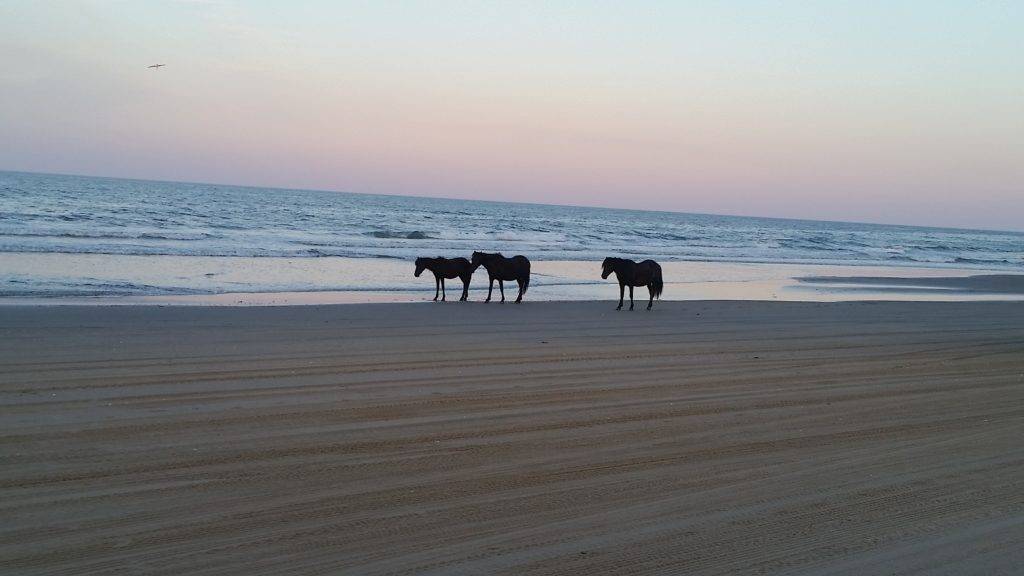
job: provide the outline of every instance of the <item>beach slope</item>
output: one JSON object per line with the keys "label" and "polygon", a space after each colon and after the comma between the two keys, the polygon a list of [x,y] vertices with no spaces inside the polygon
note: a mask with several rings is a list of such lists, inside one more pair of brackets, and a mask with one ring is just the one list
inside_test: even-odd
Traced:
{"label": "beach slope", "polygon": [[0,311],[0,567],[9,574],[644,574],[649,573],[1010,574],[1024,563],[1024,303],[851,303],[659,302],[653,312],[615,312],[613,302],[527,303],[522,305],[467,303],[235,308],[149,307],[4,307]]}

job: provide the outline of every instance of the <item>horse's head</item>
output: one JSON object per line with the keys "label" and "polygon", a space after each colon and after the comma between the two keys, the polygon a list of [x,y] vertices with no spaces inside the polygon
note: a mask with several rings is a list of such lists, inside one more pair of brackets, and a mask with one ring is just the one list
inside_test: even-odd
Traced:
{"label": "horse's head", "polygon": [[606,279],[614,270],[615,258],[607,257],[609,258],[605,258],[602,264],[602,279]]}
{"label": "horse's head", "polygon": [[419,277],[426,268],[428,263],[428,258],[416,258],[415,264],[416,266],[414,274],[415,277]]}
{"label": "horse's head", "polygon": [[480,266],[485,263],[489,255],[489,254],[477,251],[474,251],[471,258],[471,268],[475,271]]}

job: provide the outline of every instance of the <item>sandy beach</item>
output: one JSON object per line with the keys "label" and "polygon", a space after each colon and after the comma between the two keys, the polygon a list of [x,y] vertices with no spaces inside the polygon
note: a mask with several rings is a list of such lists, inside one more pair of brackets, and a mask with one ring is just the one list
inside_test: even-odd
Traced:
{"label": "sandy beach", "polygon": [[386,304],[278,307],[0,307],[0,573],[52,574],[1012,574],[1024,564],[1024,302],[657,302],[654,311],[618,312],[607,302]]}

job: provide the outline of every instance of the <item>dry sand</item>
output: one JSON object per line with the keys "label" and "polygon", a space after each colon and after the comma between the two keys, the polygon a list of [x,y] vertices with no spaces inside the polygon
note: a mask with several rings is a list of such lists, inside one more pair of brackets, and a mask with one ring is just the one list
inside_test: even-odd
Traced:
{"label": "dry sand", "polygon": [[659,302],[653,312],[613,312],[611,302],[506,304],[395,304],[284,308],[0,307],[0,570],[5,574],[787,574],[1011,574],[1024,564],[1024,303],[853,303]]}

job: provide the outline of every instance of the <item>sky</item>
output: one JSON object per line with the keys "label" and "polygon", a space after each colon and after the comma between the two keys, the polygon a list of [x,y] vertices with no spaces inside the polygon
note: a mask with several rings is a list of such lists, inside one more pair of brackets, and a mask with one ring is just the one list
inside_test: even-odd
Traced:
{"label": "sky", "polygon": [[471,2],[189,0],[0,0],[0,169],[396,194],[748,215],[1023,230],[1024,216],[1024,2],[943,1],[831,2],[638,2],[485,1]]}

